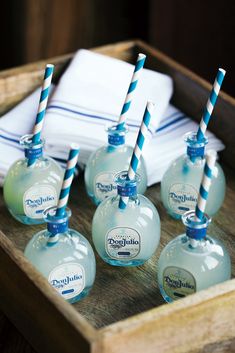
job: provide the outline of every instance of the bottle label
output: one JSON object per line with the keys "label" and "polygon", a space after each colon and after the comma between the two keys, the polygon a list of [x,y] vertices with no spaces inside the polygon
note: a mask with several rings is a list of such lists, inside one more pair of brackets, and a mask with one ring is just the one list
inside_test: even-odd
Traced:
{"label": "bottle label", "polygon": [[106,235],[106,240],[105,245],[107,254],[112,258],[117,259],[131,259],[135,257],[139,254],[140,250],[141,242],[140,235],[135,229],[127,227],[115,227],[109,231]]}
{"label": "bottle label", "polygon": [[168,203],[170,208],[174,213],[179,214],[184,214],[185,212],[195,208],[197,202],[197,198],[198,192],[195,187],[189,184],[177,183],[171,186],[169,190],[168,199]]}
{"label": "bottle label", "polygon": [[56,190],[53,186],[49,185],[38,185],[30,188],[26,191],[23,197],[23,205],[24,211],[26,216],[31,217],[29,218],[39,219],[43,218],[43,212],[46,208],[57,205],[57,195]]}
{"label": "bottle label", "polygon": [[84,268],[80,264],[74,263],[69,263],[67,264],[63,264],[56,267],[53,270],[49,275],[48,280],[51,285],[66,299],[70,299],[74,297],[79,295],[83,290],[85,286],[85,273]]}
{"label": "bottle label", "polygon": [[168,297],[169,297],[173,300],[177,299],[182,298],[188,295],[196,292],[196,282],[194,276],[189,272],[181,268],[170,266],[165,269],[163,275],[163,288]]}
{"label": "bottle label", "polygon": [[101,173],[96,176],[94,182],[94,190],[96,198],[102,201],[106,198],[110,196],[116,196],[117,192],[117,187],[114,181],[115,174],[111,172],[104,172],[106,173]]}

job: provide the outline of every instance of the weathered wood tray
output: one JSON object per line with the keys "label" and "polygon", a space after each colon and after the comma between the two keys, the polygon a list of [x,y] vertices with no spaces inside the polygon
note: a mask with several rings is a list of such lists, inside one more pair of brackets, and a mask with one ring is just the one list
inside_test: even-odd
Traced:
{"label": "weathered wood tray", "polygon": [[[148,189],[147,195],[158,208],[162,223],[161,245],[157,253],[146,265],[136,268],[112,268],[97,258],[97,276],[93,290],[87,298],[73,305],[66,303],[24,257],[22,252],[30,237],[43,226],[25,226],[18,223],[12,218],[5,207],[1,193],[0,202],[0,308],[39,352],[47,353],[52,352],[62,353],[82,352],[103,353],[210,352],[233,352],[233,345],[235,341],[235,279],[187,297],[169,305],[164,303],[160,295],[156,280],[157,261],[160,251],[173,236],[181,233],[184,229],[180,222],[172,220],[165,212],[160,202],[159,184]],[[202,79],[153,48],[140,41],[132,41],[96,48],[96,51],[131,62],[136,56],[137,52],[142,51],[148,55],[147,67],[170,74],[174,80],[174,91],[173,104],[197,120],[201,117],[202,109],[207,99],[210,85]],[[235,174],[233,170],[235,153],[235,100],[222,92],[214,113],[218,117],[213,119],[210,126],[224,142],[227,147],[222,156],[222,161],[227,177],[227,191],[225,203],[211,225],[211,231],[227,245],[232,258],[233,277],[235,272]],[[45,62],[43,61],[0,73],[0,110],[2,114],[12,107],[41,83]],[[83,184],[83,175],[73,183],[70,203],[73,213],[71,225],[91,240],[91,221],[95,208],[86,196]],[[49,60],[56,64],[56,76],[59,77],[72,55],[67,55]]]}

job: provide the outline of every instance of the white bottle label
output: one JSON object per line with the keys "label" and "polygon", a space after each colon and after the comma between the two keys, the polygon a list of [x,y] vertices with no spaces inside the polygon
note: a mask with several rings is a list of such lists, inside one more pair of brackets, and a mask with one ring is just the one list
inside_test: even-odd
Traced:
{"label": "white bottle label", "polygon": [[195,187],[189,184],[176,183],[171,186],[169,190],[168,196],[168,200],[169,206],[174,213],[179,214],[183,214],[187,211],[195,208],[196,205],[198,192]]}
{"label": "white bottle label", "polygon": [[106,240],[105,245],[107,254],[112,258],[117,259],[131,259],[135,257],[139,254],[140,250],[141,242],[140,235],[135,229],[127,227],[117,227],[110,230],[106,235]]}
{"label": "white bottle label", "polygon": [[96,198],[102,201],[106,198],[110,196],[115,196],[117,193],[117,187],[114,181],[115,174],[111,172],[107,172],[103,173],[99,173],[98,175],[96,175],[94,182],[94,191]]}
{"label": "white bottle label", "polygon": [[74,263],[64,264],[60,265],[53,269],[53,270],[49,275],[48,280],[51,285],[66,299],[70,299],[80,294],[83,290],[85,286],[85,273],[84,268],[80,264]]}
{"label": "white bottle label", "polygon": [[24,211],[26,216],[31,217],[29,218],[39,219],[43,218],[43,211],[48,207],[55,206],[57,203],[57,195],[56,190],[53,186],[49,185],[38,185],[30,188],[24,193],[23,200],[23,205]]}
{"label": "white bottle label", "polygon": [[173,300],[181,298],[193,293],[196,292],[196,282],[194,276],[189,272],[181,268],[176,267],[172,266],[168,266],[164,271],[163,276],[163,288],[166,294]]}

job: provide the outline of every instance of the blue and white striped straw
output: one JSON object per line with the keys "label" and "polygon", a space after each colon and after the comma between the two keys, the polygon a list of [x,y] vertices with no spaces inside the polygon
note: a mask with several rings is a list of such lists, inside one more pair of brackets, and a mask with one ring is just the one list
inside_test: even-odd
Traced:
{"label": "blue and white striped straw", "polygon": [[210,188],[213,175],[213,171],[214,169],[217,156],[217,154],[215,150],[210,150],[209,152],[208,150],[206,157],[206,161],[204,169],[204,172],[199,191],[197,205],[196,204],[195,215],[195,221],[199,222],[203,220],[204,212],[205,212],[206,204],[208,198],[209,190]]}
{"label": "blue and white striped straw", "polygon": [[[152,113],[155,106],[153,102],[148,102],[145,111],[136,142],[133,152],[130,164],[127,176],[127,180],[133,180],[135,177],[138,165],[143,149],[144,144],[148,130],[148,127],[150,123]],[[129,197],[121,197],[119,203],[119,209],[125,209],[127,205]]]}
{"label": "blue and white striped straw", "polygon": [[[34,127],[33,132],[32,142],[36,144],[40,142],[41,131],[42,129],[44,116],[46,111],[47,101],[48,101],[49,91],[51,84],[54,69],[54,65],[50,64],[47,64],[46,66],[43,83],[41,91],[40,99],[39,103],[38,110]],[[28,162],[28,166],[30,166],[35,163],[36,159],[29,159]]]}
{"label": "blue and white striped straw", "polygon": [[219,68],[216,78],[213,85],[211,93],[206,105],[197,133],[197,140],[200,141],[204,138],[205,133],[210,119],[217,100],[222,83],[226,72],[223,68]]}
{"label": "blue and white striped straw", "polygon": [[145,62],[146,57],[147,56],[141,53],[138,56],[135,67],[132,77],[125,100],[117,125],[117,130],[122,130],[125,126],[127,111],[129,110],[133,96],[135,90],[141,73]]}
{"label": "blue and white striped straw", "polygon": [[58,205],[57,203],[56,217],[63,217],[64,215],[68,200],[69,196],[70,189],[72,182],[76,165],[77,163],[79,152],[79,148],[76,144],[72,144],[70,149],[69,156],[67,161],[67,165],[61,190],[59,198]]}

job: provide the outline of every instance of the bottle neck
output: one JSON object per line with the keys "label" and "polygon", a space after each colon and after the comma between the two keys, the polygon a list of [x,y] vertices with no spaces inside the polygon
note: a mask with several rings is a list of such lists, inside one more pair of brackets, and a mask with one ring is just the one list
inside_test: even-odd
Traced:
{"label": "bottle neck", "polygon": [[191,161],[201,160],[204,159],[205,153],[205,146],[198,147],[187,145],[187,149],[186,151],[187,155]]}
{"label": "bottle neck", "polygon": [[203,216],[201,220],[198,220],[195,214],[195,211],[191,210],[192,211],[187,211],[182,217],[182,221],[183,223],[186,227],[186,235],[188,238],[191,246],[194,248],[201,244],[205,241],[208,226],[210,222],[210,218],[205,214]]}
{"label": "bottle neck", "polygon": [[25,156],[27,160],[35,160],[41,158],[42,158],[43,154],[43,147],[41,146],[37,148],[36,147],[28,148],[30,147],[25,148],[24,153],[25,151]]}
{"label": "bottle neck", "polygon": [[197,160],[201,160],[204,158],[205,152],[205,147],[208,142],[208,140],[205,135],[200,141],[199,141],[197,137],[197,133],[195,132],[189,132],[184,136],[184,140],[187,146],[187,148],[186,152],[191,162],[195,162]]}
{"label": "bottle neck", "polygon": [[114,148],[118,148],[123,146],[124,144],[125,146],[125,135],[113,134],[108,134],[108,143],[109,147]]}

